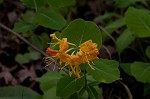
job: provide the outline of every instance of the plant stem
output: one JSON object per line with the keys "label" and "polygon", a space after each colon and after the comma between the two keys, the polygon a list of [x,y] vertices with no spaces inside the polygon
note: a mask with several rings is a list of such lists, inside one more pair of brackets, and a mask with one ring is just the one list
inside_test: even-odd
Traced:
{"label": "plant stem", "polygon": [[6,26],[1,23],[0,22],[0,27],[13,34],[23,41],[34,49],[40,53],[44,56],[50,56],[48,55],[40,49],[34,45],[32,44],[18,33],[16,32],[15,32]]}
{"label": "plant stem", "polygon": [[[54,59],[48,55],[40,49],[34,45],[32,44],[18,33],[13,31],[13,30],[9,28],[1,23],[0,22],[0,27],[9,32],[13,34],[23,41],[31,47],[43,55],[43,56],[51,58],[53,61]],[[55,66],[59,67],[59,65],[55,63],[55,64],[53,63],[55,62],[51,63],[55,65]]]}
{"label": "plant stem", "polygon": [[84,70],[83,73],[84,73],[85,85],[80,91],[79,94],[79,99],[81,98],[85,91],[87,86],[87,81],[86,74],[86,70]]}

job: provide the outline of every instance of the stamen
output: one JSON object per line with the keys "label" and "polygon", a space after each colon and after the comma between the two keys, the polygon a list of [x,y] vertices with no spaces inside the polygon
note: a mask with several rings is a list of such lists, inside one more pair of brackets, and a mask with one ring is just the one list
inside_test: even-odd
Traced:
{"label": "stamen", "polygon": [[95,70],[90,63],[88,59],[86,54],[85,53],[86,60],[88,64],[91,68],[91,69]]}
{"label": "stamen", "polygon": [[75,48],[71,48],[67,50],[66,53],[67,53]]}
{"label": "stamen", "polygon": [[77,46],[75,44],[68,42],[68,44],[75,46]]}
{"label": "stamen", "polygon": [[73,55],[74,55],[75,51],[74,51],[70,54]]}

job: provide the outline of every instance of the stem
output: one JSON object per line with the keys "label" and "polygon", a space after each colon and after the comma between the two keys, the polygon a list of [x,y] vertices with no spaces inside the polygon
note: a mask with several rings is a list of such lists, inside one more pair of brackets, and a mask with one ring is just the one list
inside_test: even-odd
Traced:
{"label": "stem", "polygon": [[87,81],[86,74],[86,70],[84,70],[84,74],[85,84],[85,89],[87,86]]}
{"label": "stem", "polygon": [[[48,55],[40,49],[34,45],[32,44],[18,33],[16,32],[15,32],[6,26],[1,23],[0,22],[0,27],[9,32],[13,34],[23,41],[31,47],[43,55],[43,56],[48,57],[52,59],[54,59]],[[58,67],[60,66],[58,64],[54,64]]]}
{"label": "stem", "polygon": [[80,91],[79,94],[79,99],[81,98],[85,91],[87,86],[87,81],[86,74],[86,70],[84,70],[84,72],[82,73],[84,73],[85,85]]}
{"label": "stem", "polygon": [[124,87],[126,91],[129,98],[129,99],[133,99],[131,92],[127,85],[126,85],[122,82],[120,81],[119,83]]}
{"label": "stem", "polygon": [[[111,33],[107,33],[109,32],[104,28],[101,26],[98,27],[103,31],[104,31],[104,34],[105,32],[107,36],[114,42],[116,48],[117,50],[117,47],[116,40],[109,34]],[[119,62],[121,62],[120,53],[117,51],[118,59],[119,57]],[[108,54],[109,54],[109,53],[108,52]]]}
{"label": "stem", "polygon": [[34,1],[34,2],[36,13],[37,11],[37,5],[35,0]]}
{"label": "stem", "polygon": [[51,57],[48,55],[40,49],[34,45],[32,44],[18,33],[16,32],[15,32],[6,26],[1,23],[0,22],[0,27],[13,34],[23,41],[34,49],[40,53],[44,56],[48,56]]}

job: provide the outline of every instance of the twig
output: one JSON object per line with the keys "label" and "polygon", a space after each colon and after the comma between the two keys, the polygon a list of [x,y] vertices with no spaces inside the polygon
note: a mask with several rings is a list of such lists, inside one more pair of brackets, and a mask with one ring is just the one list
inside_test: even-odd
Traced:
{"label": "twig", "polygon": [[44,56],[49,56],[47,54],[40,49],[34,45],[32,44],[18,33],[13,31],[13,30],[9,28],[1,23],[0,22],[0,27],[13,34],[23,41],[34,49],[39,52]]}
{"label": "twig", "polygon": [[[114,42],[116,49],[118,49],[117,46],[116,41],[110,34],[109,32],[108,34],[108,31],[104,28],[101,26],[98,27],[103,31],[105,31],[103,32],[107,34],[106,35],[110,38],[112,38],[110,39]],[[119,58],[119,62],[121,62],[121,60],[119,52],[117,50],[118,57]]]}
{"label": "twig", "polygon": [[98,27],[103,31],[105,31],[103,32],[107,34],[106,35],[110,37],[116,46],[116,40],[109,34],[111,33],[107,33],[109,32],[104,28],[101,26]]}
{"label": "twig", "polygon": [[108,54],[110,58],[111,60],[112,58],[111,54],[108,48],[104,45],[102,47],[105,49]]}
{"label": "twig", "polygon": [[[52,60],[54,61],[54,59],[48,55],[40,49],[34,45],[32,44],[18,33],[13,31],[13,30],[9,28],[1,23],[0,22],[0,27],[13,34],[23,41],[37,51],[43,55],[43,56],[48,57]],[[51,63],[58,67],[60,66],[54,62]]]}
{"label": "twig", "polygon": [[123,85],[123,86],[125,89],[128,95],[129,99],[133,99],[130,89],[127,87],[128,86],[123,83],[124,82],[119,81],[120,84]]}

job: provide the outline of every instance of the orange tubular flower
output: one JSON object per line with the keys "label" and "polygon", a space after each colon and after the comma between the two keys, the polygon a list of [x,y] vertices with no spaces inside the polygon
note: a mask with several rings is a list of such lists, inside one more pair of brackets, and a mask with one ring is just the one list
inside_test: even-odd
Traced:
{"label": "orange tubular flower", "polygon": [[89,40],[80,45],[80,50],[78,54],[82,56],[82,58],[83,62],[87,62],[92,69],[95,69],[90,65],[90,61],[97,59],[98,59],[97,55],[99,54],[98,47],[97,49],[97,44],[92,42],[92,40]]}
{"label": "orange tubular flower", "polygon": [[80,78],[80,71],[81,73],[80,66],[78,66],[82,63],[86,63],[86,61],[93,70],[94,68],[90,65],[90,61],[97,59],[98,59],[97,55],[99,54],[98,47],[97,49],[97,44],[92,42],[92,40],[89,40],[83,43],[79,46],[80,49],[79,50],[76,54],[72,53],[70,56],[67,52],[73,49],[74,48],[67,49],[69,48],[69,44],[72,45],[76,46],[77,45],[67,42],[67,38],[63,38],[62,40],[58,39],[55,34],[52,34],[49,36],[53,38],[51,39],[54,39],[58,41],[58,42],[54,43],[50,43],[55,45],[54,46],[58,44],[59,44],[59,50],[52,50],[51,48],[47,48],[46,53],[51,56],[54,57],[58,58],[60,60],[60,64],[65,63],[65,66],[69,65],[70,69],[71,69],[71,73],[73,73],[76,77]]}
{"label": "orange tubular flower", "polygon": [[58,50],[54,50],[50,48],[47,48],[46,51],[47,54],[53,57],[54,55],[55,57],[58,52]]}

